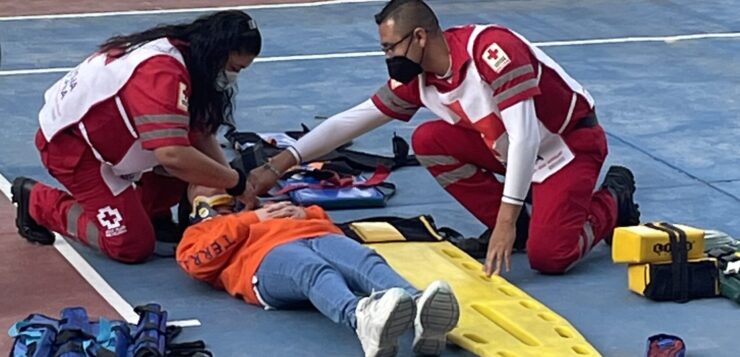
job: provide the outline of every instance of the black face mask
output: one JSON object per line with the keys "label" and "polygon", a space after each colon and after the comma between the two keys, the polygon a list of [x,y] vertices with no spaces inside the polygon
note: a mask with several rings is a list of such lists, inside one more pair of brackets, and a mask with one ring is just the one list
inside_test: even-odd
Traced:
{"label": "black face mask", "polygon": [[[391,58],[387,58],[386,61],[390,78],[391,78],[406,85],[423,72],[421,65],[411,60],[406,55],[411,47],[412,39],[403,56],[395,56]],[[422,49],[422,59],[424,54],[424,49]]]}
{"label": "black face mask", "polygon": [[397,56],[386,59],[389,75],[393,79],[404,84],[408,84],[410,82],[416,77],[423,72],[422,67],[417,63],[404,56]]}

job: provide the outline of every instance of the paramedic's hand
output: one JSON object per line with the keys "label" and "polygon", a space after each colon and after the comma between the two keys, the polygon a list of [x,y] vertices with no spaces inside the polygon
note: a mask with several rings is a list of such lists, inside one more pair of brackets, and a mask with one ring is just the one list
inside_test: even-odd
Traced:
{"label": "paramedic's hand", "polygon": [[292,167],[299,163],[296,157],[292,154],[290,150],[285,150],[277,155],[269,159],[268,162],[250,171],[249,182],[253,185],[256,195],[262,195],[268,192],[271,188],[275,186],[277,182],[284,173]]}
{"label": "paramedic's hand", "polygon": [[253,187],[255,195],[262,195],[268,192],[271,188],[275,186],[277,182],[280,177],[274,172],[263,165],[255,168],[250,171],[248,179],[249,184]]}
{"label": "paramedic's hand", "polygon": [[252,210],[259,207],[260,203],[258,199],[253,186],[247,181],[246,189],[241,195],[236,198],[245,205],[245,210]]}
{"label": "paramedic's hand", "polygon": [[505,265],[506,271],[510,271],[511,263],[511,254],[516,236],[516,225],[514,224],[497,222],[489,240],[488,249],[484,267],[486,275],[490,277],[492,274],[499,275],[501,271],[502,261]]}

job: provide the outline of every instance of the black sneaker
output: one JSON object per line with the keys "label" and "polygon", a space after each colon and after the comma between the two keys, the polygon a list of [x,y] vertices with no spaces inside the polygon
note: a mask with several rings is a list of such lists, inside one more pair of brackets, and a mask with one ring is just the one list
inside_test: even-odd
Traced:
{"label": "black sneaker", "polygon": [[38,182],[32,179],[24,177],[16,177],[13,182],[11,188],[12,198],[12,202],[17,205],[17,210],[15,223],[19,234],[26,239],[31,242],[47,245],[53,244],[55,239],[54,234],[48,229],[40,225],[30,216],[29,209],[29,203],[32,187]]}
{"label": "black sneaker", "polygon": [[640,216],[639,205],[634,202],[634,193],[636,189],[634,177],[631,171],[625,167],[619,166],[611,166],[608,171],[601,187],[608,189],[617,200],[618,212],[617,226],[630,226],[639,225],[640,221]]}

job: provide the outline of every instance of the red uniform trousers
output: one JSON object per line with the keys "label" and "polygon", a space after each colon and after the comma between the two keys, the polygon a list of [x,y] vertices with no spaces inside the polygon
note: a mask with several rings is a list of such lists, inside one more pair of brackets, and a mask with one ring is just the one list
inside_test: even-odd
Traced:
{"label": "red uniform trousers", "polygon": [[[532,268],[544,273],[563,273],[575,264],[603,238],[612,233],[617,221],[617,201],[606,189],[593,192],[601,168],[607,154],[607,143],[605,133],[600,126],[589,128],[581,128],[565,133],[563,138],[576,157],[566,166],[543,182],[532,184],[532,210],[527,247],[527,254]],[[413,148],[419,160],[446,190],[483,223],[490,228],[494,228],[503,192],[503,183],[497,180],[494,174],[505,174],[505,168],[494,156],[476,131],[437,120],[424,123],[415,130],[412,139]]]}
{"label": "red uniform trousers", "polygon": [[149,172],[143,175],[136,187],[131,186],[117,196],[113,195],[101,176],[101,162],[96,159],[92,151],[82,139],[67,129],[59,133],[48,144],[39,130],[36,136],[36,145],[41,155],[42,162],[51,173],[70,193],[40,183],[34,186],[31,192],[29,209],[31,217],[41,225],[99,250],[114,260],[131,263],[144,261],[153,253],[155,245],[155,235],[151,219],[171,216],[170,208],[179,202],[187,187],[183,181]]}

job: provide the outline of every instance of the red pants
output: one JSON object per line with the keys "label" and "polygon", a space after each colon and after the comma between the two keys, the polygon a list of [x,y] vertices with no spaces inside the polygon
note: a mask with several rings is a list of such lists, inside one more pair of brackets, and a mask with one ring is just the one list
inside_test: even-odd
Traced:
{"label": "red pants", "polygon": [[[565,134],[564,139],[576,157],[568,165],[541,183],[532,183],[532,210],[527,247],[527,252],[531,267],[544,273],[562,273],[574,265],[604,237],[611,233],[617,221],[617,204],[613,196],[605,189],[593,192],[601,168],[607,153],[606,135],[600,126],[578,129]],[[493,155],[477,132],[437,120],[422,124],[415,131],[412,138],[413,149],[419,160],[447,191],[483,223],[490,228],[494,228],[503,191],[503,185],[493,174],[505,174],[505,168]]]}
{"label": "red pants", "polygon": [[136,187],[129,187],[117,196],[113,195],[101,177],[101,162],[96,159],[87,144],[78,137],[66,131],[60,133],[48,144],[39,130],[36,137],[36,143],[41,155],[41,160],[51,174],[67,189],[69,193],[40,183],[34,186],[30,199],[30,216],[40,224],[101,251],[113,259],[125,262],[139,262],[148,258],[154,251],[155,236],[151,218],[171,216],[170,208],[179,201],[187,186],[183,181],[151,173],[144,174]]}

